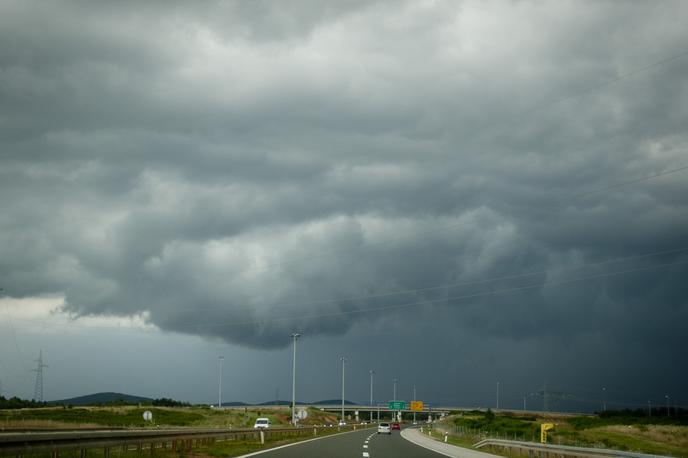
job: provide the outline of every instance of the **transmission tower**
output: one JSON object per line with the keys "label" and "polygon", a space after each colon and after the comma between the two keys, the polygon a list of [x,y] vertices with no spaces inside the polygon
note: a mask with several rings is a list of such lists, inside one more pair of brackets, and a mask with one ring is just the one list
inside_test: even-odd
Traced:
{"label": "transmission tower", "polygon": [[566,399],[571,397],[571,395],[567,393],[559,391],[554,391],[548,390],[547,385],[546,381],[542,389],[530,394],[530,396],[540,397],[543,401],[543,407],[545,412],[549,412],[551,407],[552,401]]}
{"label": "transmission tower", "polygon": [[42,351],[40,349],[38,359],[34,360],[37,364],[37,368],[31,371],[36,372],[35,386],[34,395],[34,400],[38,402],[43,402],[43,368],[48,367],[47,365],[43,364]]}

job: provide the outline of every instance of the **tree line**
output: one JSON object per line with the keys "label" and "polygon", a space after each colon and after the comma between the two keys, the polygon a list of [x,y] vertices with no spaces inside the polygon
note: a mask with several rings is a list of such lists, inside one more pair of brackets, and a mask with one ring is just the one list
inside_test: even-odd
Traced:
{"label": "tree line", "polygon": [[[121,399],[105,402],[88,404],[95,406],[135,406],[139,405],[148,406],[179,407],[190,407],[190,403],[185,402],[163,397],[164,398],[154,399],[149,401],[137,402],[132,402]],[[43,408],[53,406],[61,406],[69,408],[73,407],[71,404],[40,402],[33,400],[27,400],[14,396],[10,398],[6,398],[0,395],[0,409]]]}

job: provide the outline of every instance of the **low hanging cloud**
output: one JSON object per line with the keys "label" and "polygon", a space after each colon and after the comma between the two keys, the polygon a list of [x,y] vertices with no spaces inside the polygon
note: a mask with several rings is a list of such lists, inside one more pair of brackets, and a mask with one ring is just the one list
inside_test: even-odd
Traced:
{"label": "low hanging cloud", "polygon": [[[517,336],[548,323],[563,336],[601,332],[601,325],[579,317],[627,317],[608,326],[615,335],[628,340],[640,324],[663,315],[685,323],[688,232],[688,187],[684,170],[631,184],[636,179],[682,168],[688,155],[687,113],[685,4],[593,4],[362,2],[337,7],[304,1],[286,9],[272,2],[231,3],[221,7],[191,7],[185,4],[95,5],[68,3],[4,2],[0,33],[0,279],[14,298],[64,293],[64,310],[76,316],[142,316],[163,330],[202,335],[253,347],[272,348],[286,345],[294,329],[314,334],[342,334],[362,320],[378,320],[413,308],[464,308],[466,323],[477,323],[486,333]],[[526,313],[541,316],[516,327]],[[685,345],[685,332],[672,335]]]}

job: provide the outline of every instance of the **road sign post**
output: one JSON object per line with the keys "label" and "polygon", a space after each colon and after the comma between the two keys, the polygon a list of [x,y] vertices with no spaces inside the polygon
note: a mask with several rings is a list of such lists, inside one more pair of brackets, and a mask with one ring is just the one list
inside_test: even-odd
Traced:
{"label": "road sign post", "polygon": [[415,411],[422,411],[424,407],[424,405],[423,401],[411,401],[410,404],[410,410]]}
{"label": "road sign post", "polygon": [[390,401],[388,405],[389,410],[406,410],[407,406],[405,401]]}

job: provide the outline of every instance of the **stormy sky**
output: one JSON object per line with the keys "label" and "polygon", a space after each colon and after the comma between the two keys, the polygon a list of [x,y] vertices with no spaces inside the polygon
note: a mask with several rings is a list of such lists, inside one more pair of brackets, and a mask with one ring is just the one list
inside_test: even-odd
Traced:
{"label": "stormy sky", "polygon": [[469,406],[495,406],[498,381],[501,408],[542,407],[541,389],[559,392],[558,408],[575,410],[643,406],[648,402],[688,405],[686,354],[688,332],[688,5],[684,2],[398,1],[117,2],[2,0],[0,4],[0,314],[0,378],[2,394],[33,398],[35,359],[42,348],[45,360],[45,398],[58,399],[107,390],[205,403],[216,401],[219,355],[225,355],[223,399],[253,401],[291,397],[291,333],[299,331],[297,397],[306,401],[339,397],[340,355],[348,356],[347,399],[368,400],[370,368],[375,370],[375,401],[392,399],[392,379],[399,378],[399,399],[410,399],[413,383],[427,402]]}

